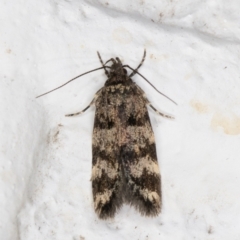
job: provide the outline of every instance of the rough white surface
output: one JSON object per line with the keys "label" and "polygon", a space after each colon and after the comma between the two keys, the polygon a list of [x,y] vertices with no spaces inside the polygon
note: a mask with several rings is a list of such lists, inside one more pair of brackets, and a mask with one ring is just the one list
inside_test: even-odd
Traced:
{"label": "rough white surface", "polygon": [[[67,240],[112,240],[129,239],[133,240],[162,239],[167,240],[190,239],[211,240],[240,239],[240,103],[240,63],[239,59],[240,43],[240,2],[236,0],[225,1],[221,0],[167,0],[111,1],[47,0],[9,0],[0,2],[0,52],[0,94],[1,117],[0,126],[1,135],[0,168],[0,240]],[[96,51],[100,51],[103,60],[118,56],[125,62],[135,68],[141,60],[144,48],[147,48],[147,58],[140,71],[159,89],[177,102],[177,107],[160,95],[138,76],[134,76],[134,80],[145,90],[146,94],[155,107],[176,117],[174,121],[163,119],[150,110],[152,123],[156,138],[158,155],[162,178],[163,210],[157,218],[144,218],[130,206],[124,206],[112,221],[100,221],[94,213],[91,191],[91,137],[93,125],[94,107],[77,118],[64,118],[65,114],[79,111],[88,105],[96,91],[103,86],[105,78],[103,71],[95,72],[73,82],[60,90],[38,99],[35,96],[60,85],[76,75],[100,66]]]}

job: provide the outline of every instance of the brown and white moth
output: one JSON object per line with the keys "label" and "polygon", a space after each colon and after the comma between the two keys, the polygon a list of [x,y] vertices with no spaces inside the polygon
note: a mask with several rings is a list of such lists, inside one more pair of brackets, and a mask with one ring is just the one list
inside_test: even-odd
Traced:
{"label": "brown and white moth", "polygon": [[[157,157],[155,140],[147,109],[147,105],[163,117],[172,118],[172,117],[159,112],[152,106],[146,97],[144,91],[130,78],[136,73],[144,77],[136,71],[141,67],[146,55],[145,50],[142,61],[135,70],[127,65],[123,65],[119,58],[111,58],[104,65],[99,53],[98,54],[100,60],[103,67],[94,70],[93,71],[104,68],[107,79],[104,86],[96,94],[90,105],[80,112],[66,115],[67,116],[74,116],[82,113],[88,109],[91,105],[95,104],[96,108],[92,140],[92,189],[94,204],[94,208],[99,218],[104,219],[112,218],[120,207],[125,203],[132,205],[144,216],[156,216],[160,213],[161,207],[161,180]],[[134,71],[128,76],[126,68],[129,68]],[[64,84],[65,85],[80,76],[77,77]],[[111,61],[111,66],[105,65]]]}

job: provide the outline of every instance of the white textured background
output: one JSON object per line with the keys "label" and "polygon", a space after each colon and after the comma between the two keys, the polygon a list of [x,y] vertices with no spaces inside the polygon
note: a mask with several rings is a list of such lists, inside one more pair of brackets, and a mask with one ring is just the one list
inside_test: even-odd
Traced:
{"label": "white textured background", "polygon": [[[123,240],[154,240],[158,239],[169,240],[234,240],[240,239],[240,62],[240,29],[239,0],[162,0],[140,0],[136,1],[122,0],[84,0],[17,0],[2,0],[0,4],[0,106],[1,111],[0,132],[0,240]],[[141,60],[144,48],[147,48],[147,58],[140,71],[159,89],[177,102],[177,107],[160,95],[140,77],[135,76],[134,80],[144,89],[148,97],[155,107],[176,117],[174,121],[163,119],[150,110],[153,128],[155,133],[159,162],[162,176],[163,212],[156,218],[145,218],[128,206],[124,206],[112,221],[100,221],[94,213],[91,191],[91,141],[94,113],[94,106],[77,118],[64,118],[65,114],[79,111],[88,105],[97,90],[102,87],[106,78],[103,71],[96,72],[83,77],[57,91],[39,99],[35,99],[36,96],[62,84],[76,75],[100,66],[96,51],[99,50],[104,60],[118,56],[127,64],[135,68]]]}

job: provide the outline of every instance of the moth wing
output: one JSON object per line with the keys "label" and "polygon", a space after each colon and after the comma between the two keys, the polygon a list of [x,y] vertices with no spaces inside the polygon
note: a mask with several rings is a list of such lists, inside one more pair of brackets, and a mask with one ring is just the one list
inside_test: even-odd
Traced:
{"label": "moth wing", "polygon": [[106,102],[110,95],[104,94],[104,90],[96,102],[96,109],[93,133],[92,159],[92,189],[93,193],[94,207],[95,211],[100,218],[105,219],[114,217],[117,210],[122,206],[123,200],[121,190],[122,192],[122,184],[121,167],[117,161],[119,153],[119,148],[116,141],[117,137],[117,129],[113,119],[111,117],[109,106]]}
{"label": "moth wing", "polygon": [[141,92],[137,91],[137,93],[128,104],[129,107],[126,125],[126,137],[127,141],[126,144],[121,147],[121,156],[123,164],[123,170],[126,181],[125,195],[125,200],[136,208],[142,215],[149,216],[154,216],[158,215],[161,209],[161,181],[159,168],[157,160],[156,148],[154,134],[151,125],[148,112],[146,105],[147,101]]}

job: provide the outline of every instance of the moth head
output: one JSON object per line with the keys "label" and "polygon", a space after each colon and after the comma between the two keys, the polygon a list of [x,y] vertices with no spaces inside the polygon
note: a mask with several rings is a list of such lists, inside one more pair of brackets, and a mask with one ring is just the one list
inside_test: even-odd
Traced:
{"label": "moth head", "polygon": [[121,61],[117,56],[116,59],[112,59],[113,64],[111,66],[110,71],[110,75],[112,76],[114,76],[119,75],[117,76],[127,75],[127,70],[125,68],[124,69]]}

